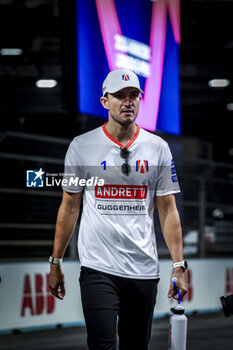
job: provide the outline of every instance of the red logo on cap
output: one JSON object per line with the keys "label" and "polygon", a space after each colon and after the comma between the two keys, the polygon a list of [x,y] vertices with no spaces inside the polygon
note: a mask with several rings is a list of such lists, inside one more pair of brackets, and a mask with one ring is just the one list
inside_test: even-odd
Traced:
{"label": "red logo on cap", "polygon": [[122,75],[122,80],[127,81],[129,81],[130,80],[129,75]]}

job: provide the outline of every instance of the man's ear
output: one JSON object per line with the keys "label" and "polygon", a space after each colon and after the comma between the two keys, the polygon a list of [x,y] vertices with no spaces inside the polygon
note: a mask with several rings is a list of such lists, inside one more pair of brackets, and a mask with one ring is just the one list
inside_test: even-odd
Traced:
{"label": "man's ear", "polygon": [[103,107],[108,110],[109,108],[108,101],[107,97],[102,96],[100,99],[100,101]]}

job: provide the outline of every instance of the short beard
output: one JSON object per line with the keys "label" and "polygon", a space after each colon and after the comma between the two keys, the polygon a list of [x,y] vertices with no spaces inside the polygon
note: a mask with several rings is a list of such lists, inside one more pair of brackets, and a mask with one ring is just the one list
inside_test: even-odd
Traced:
{"label": "short beard", "polygon": [[115,122],[119,124],[123,127],[125,128],[129,126],[131,124],[135,122],[137,116],[135,116],[133,120],[128,120],[130,119],[124,120],[122,120],[115,117],[114,115],[110,114],[112,118]]}

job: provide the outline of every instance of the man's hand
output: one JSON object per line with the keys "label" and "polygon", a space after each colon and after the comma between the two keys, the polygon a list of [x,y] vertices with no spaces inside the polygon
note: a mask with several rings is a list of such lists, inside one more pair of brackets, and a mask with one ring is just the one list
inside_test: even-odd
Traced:
{"label": "man's hand", "polygon": [[59,299],[63,300],[64,297],[66,292],[65,291],[64,275],[62,270],[60,266],[55,265],[51,264],[51,267],[49,279],[49,287],[51,291],[52,294]]}
{"label": "man's hand", "polygon": [[172,278],[175,277],[177,278],[176,285],[176,286],[180,293],[183,300],[183,298],[187,292],[187,286],[186,281],[185,272],[182,267],[178,267],[173,270],[171,278],[170,287],[168,294],[168,298],[174,297],[173,298],[179,301],[179,297],[174,288],[173,281],[172,283]]}

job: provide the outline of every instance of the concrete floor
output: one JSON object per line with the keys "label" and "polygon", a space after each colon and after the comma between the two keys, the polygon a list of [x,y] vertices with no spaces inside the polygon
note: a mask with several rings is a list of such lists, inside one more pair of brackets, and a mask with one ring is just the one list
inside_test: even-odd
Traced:
{"label": "concrete floor", "polygon": [[[0,335],[0,349],[5,350],[87,350],[86,341],[86,332],[84,327],[75,327],[71,328],[65,328],[32,332],[19,334],[5,335]],[[187,350],[233,350],[233,316],[226,319],[222,311],[217,313],[203,314],[196,314],[188,316],[188,327]],[[153,323],[150,345],[149,346],[149,350],[164,350],[168,349],[168,339],[169,317],[161,319],[155,319]]]}

